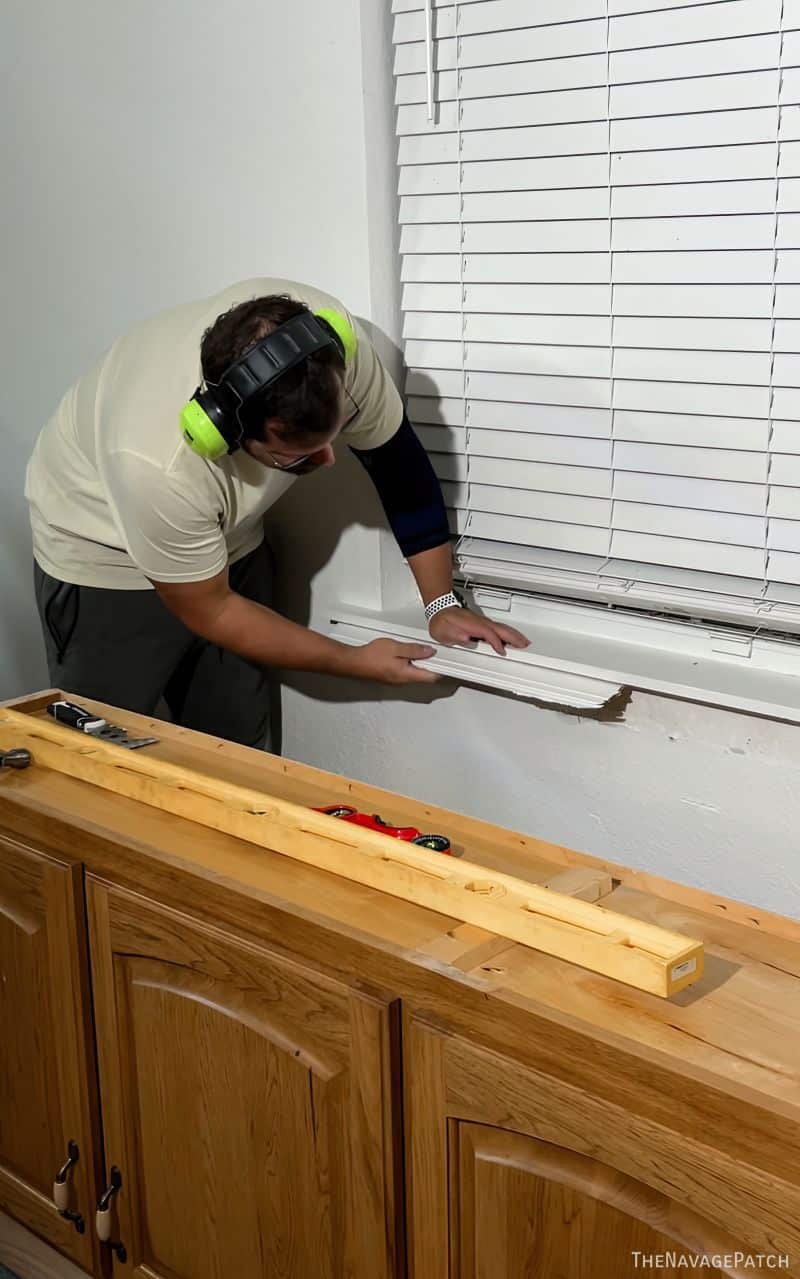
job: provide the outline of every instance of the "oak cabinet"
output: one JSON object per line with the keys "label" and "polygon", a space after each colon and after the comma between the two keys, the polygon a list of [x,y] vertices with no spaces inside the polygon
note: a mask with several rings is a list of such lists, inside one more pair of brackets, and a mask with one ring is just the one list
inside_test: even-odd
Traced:
{"label": "oak cabinet", "polygon": [[112,1199],[111,1242],[119,1267],[124,1246],[126,1273],[151,1279],[215,1279],[220,1276],[338,1279],[351,1276],[398,1279],[400,1270],[396,1129],[394,1011],[390,1003],[350,988],[146,901],[89,880],[91,948],[107,1168],[119,1170],[120,1188]]}
{"label": "oak cabinet", "polygon": [[[640,1272],[685,1273],[699,1258],[768,1255],[770,1268],[800,1279],[800,923],[611,864],[603,864],[608,907],[705,941],[707,973],[694,987],[667,1001],[443,915],[33,762],[33,768],[0,776],[0,1207],[98,1279],[588,1279],[630,1279]],[[469,860],[546,885],[571,867],[598,868],[580,854],[275,757],[126,714],[135,735],[159,735],[158,756],[311,808],[337,800],[448,835]],[[53,1180],[73,1140],[80,1154],[67,1180],[67,1210],[84,1218],[83,1234],[53,1206]],[[755,1268],[732,1261],[716,1271],[737,1279]],[[16,745],[0,715],[0,749]],[[122,713],[95,703],[91,708],[115,723]],[[50,693],[30,702],[40,715]]]}
{"label": "oak cabinet", "polygon": [[662,1274],[675,1275],[691,1265],[692,1251],[683,1243],[655,1228],[670,1207],[640,1183],[624,1177],[599,1160],[522,1134],[466,1122],[453,1125],[453,1212],[451,1244],[458,1279],[614,1279],[655,1265],[655,1257],[663,1258]]}
{"label": "oak cabinet", "polygon": [[[93,1266],[92,1220],[99,1177],[96,1104],[87,983],[81,868],[42,855],[14,841],[0,837],[0,1208],[19,1218],[59,1251],[88,1270]],[[64,1174],[64,1206],[71,1220],[59,1214],[53,1199],[54,1180],[67,1161],[70,1149],[78,1157]]]}
{"label": "oak cabinet", "polygon": [[409,1192],[410,1272],[414,1279],[613,1279],[654,1270],[674,1277],[698,1266],[703,1257],[714,1257],[720,1274],[740,1276],[749,1268],[735,1258],[766,1255],[792,1275],[796,1240],[797,1186],[773,1182],[774,1203],[764,1202],[768,1173],[732,1162],[727,1148],[719,1149],[699,1135],[679,1134],[531,1070],[406,1013],[404,1029]]}

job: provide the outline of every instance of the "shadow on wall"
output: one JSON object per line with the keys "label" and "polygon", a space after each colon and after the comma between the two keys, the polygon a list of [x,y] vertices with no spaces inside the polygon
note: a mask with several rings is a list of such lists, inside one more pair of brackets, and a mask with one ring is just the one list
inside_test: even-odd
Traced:
{"label": "shadow on wall", "polygon": [[[43,642],[41,638],[35,606],[33,579],[33,562],[27,506],[22,491],[22,478],[17,485],[15,475],[11,492],[6,491],[0,504],[0,547],[2,551],[2,563],[0,567],[0,699],[23,695],[36,687],[45,687],[47,680]],[[22,452],[22,441],[14,442]],[[8,438],[3,424],[2,435]]]}
{"label": "shadow on wall", "polygon": [[[276,560],[275,608],[301,625],[320,624],[319,619],[312,619],[312,593],[314,580],[328,569],[328,579],[321,594],[334,599],[340,587],[345,600],[351,573],[364,572],[360,556],[348,567],[343,548],[337,553],[344,532],[355,527],[376,533],[388,527],[380,500],[367,474],[344,442],[337,446],[337,462],[335,468],[301,477],[273,509],[266,520],[267,532]],[[457,686],[452,680],[442,680],[435,685],[404,685],[396,687],[290,671],[282,676],[282,685],[299,691],[315,700],[331,703],[373,703],[399,701],[427,704],[452,695]],[[273,706],[273,725],[279,724],[279,709]],[[438,402],[431,398],[431,411]],[[436,393],[425,389],[426,396]]]}

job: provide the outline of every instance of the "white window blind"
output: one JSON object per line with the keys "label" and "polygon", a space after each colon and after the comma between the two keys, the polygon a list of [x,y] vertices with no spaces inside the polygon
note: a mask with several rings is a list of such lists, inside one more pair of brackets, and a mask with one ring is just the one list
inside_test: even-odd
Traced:
{"label": "white window blind", "polygon": [[779,627],[800,624],[800,0],[558,0],[432,0],[435,119],[428,118],[424,0],[393,0],[404,326],[409,412],[444,485],[462,573],[471,580],[747,619]]}

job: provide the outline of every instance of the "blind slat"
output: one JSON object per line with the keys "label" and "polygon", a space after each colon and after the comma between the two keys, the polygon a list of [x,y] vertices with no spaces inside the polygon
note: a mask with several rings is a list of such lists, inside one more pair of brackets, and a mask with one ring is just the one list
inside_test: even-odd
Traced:
{"label": "blind slat", "polygon": [[465,376],[467,398],[484,399],[560,405],[572,405],[592,407],[608,407],[610,403],[610,386],[607,378],[535,375],[486,372],[468,372]]}
{"label": "blind slat", "polygon": [[548,125],[510,129],[477,130],[463,134],[461,159],[465,162],[499,159],[532,158],[570,155],[583,156],[608,152],[608,131],[605,121],[583,123]]}
{"label": "blind slat", "polygon": [[611,165],[612,183],[616,186],[694,182],[699,181],[722,181],[764,178],[774,180],[775,164],[775,142],[733,146],[685,148],[664,151],[628,152],[613,155]]}
{"label": "blind slat", "polygon": [[619,471],[628,470],[675,476],[686,476],[710,480],[728,479],[740,482],[765,484],[767,479],[767,458],[749,452],[628,442],[617,442],[614,447],[614,466]]}
{"label": "blind slat", "polygon": [[461,188],[465,193],[478,192],[493,192],[534,191],[538,189],[562,189],[576,187],[599,187],[607,179],[608,163],[606,155],[554,157],[524,160],[492,161],[462,164]]}
{"label": "blind slat", "polygon": [[584,219],[571,221],[501,223],[463,223],[463,249],[465,253],[496,251],[500,244],[507,253],[538,252],[604,252],[608,250],[609,232],[608,219]]}
{"label": "blind slat", "polygon": [[453,398],[441,397],[434,399],[419,396],[409,395],[407,402],[408,412],[411,422],[417,424],[437,424],[447,428],[463,428],[466,420],[464,398]]}
{"label": "blind slat", "polygon": [[790,453],[788,454],[800,454],[800,424],[796,421],[778,421],[773,422],[770,442],[773,454]]}
{"label": "blind slat", "polygon": [[[614,152],[645,151],[656,151],[662,148],[723,146],[762,143],[770,143],[773,147],[778,119],[777,100],[773,105],[756,108],[706,112],[660,117],[617,119],[611,123],[611,145]],[[599,122],[593,128],[605,128],[604,122]]]}
{"label": "blind slat", "polygon": [[614,416],[614,439],[619,440],[684,445],[719,449],[765,451],[769,442],[769,423],[766,419],[675,413],[663,411],[618,409]]}
{"label": "blind slat", "polygon": [[[613,330],[615,346],[619,348],[654,347],[669,350],[689,346],[698,351],[726,351],[769,352],[773,333],[771,319],[664,317],[637,317],[615,316]],[[795,332],[784,331],[782,348],[776,343],[776,349],[796,349],[790,343],[800,342],[800,321]]]}
{"label": "blind slat", "polygon": [[666,31],[664,17],[660,11],[610,17],[609,44],[610,49],[632,48],[709,39],[760,34],[780,30],[781,0],[729,0],[724,4],[710,3],[677,8],[671,13]]}
{"label": "blind slat", "polygon": [[728,385],[654,381],[643,381],[615,378],[613,389],[613,404],[615,408],[647,410],[655,403],[666,412],[689,413],[729,416],[768,417],[770,401],[769,386]]}
{"label": "blind slat", "polygon": [[611,335],[610,316],[561,315],[543,315],[539,316],[468,313],[464,317],[464,335],[467,340],[479,342],[504,343],[552,343],[570,346],[609,347]]}
{"label": "blind slat", "polygon": [[775,325],[774,350],[782,352],[800,352],[800,320],[788,318],[779,318]]}
{"label": "blind slat", "polygon": [[680,115],[689,112],[708,112],[731,109],[770,107],[777,103],[780,74],[777,69],[766,71],[639,83],[612,86],[610,93],[611,119],[675,114]]}
{"label": "blind slat", "polygon": [[631,532],[638,532],[748,547],[763,550],[765,538],[765,521],[763,517],[707,511],[684,507],[654,506],[649,503],[637,503],[616,500],[614,510],[614,528]]}
{"label": "blind slat", "polygon": [[736,251],[732,250],[710,251],[619,252],[614,257],[614,284],[657,283],[731,284],[770,283],[773,274],[774,254],[768,250]]}
{"label": "blind slat", "polygon": [[469,461],[470,476],[475,482],[506,487],[516,487],[533,491],[538,494],[551,493],[610,500],[611,486],[609,474],[601,468],[524,460],[471,455]]}
{"label": "blind slat", "polygon": [[[703,286],[681,285],[636,285],[614,284],[614,311],[618,315],[734,317],[750,318],[769,317],[772,310],[773,293],[771,285],[711,285]],[[788,289],[794,286],[783,286]]]}
{"label": "blind slat", "polygon": [[607,253],[549,253],[486,254],[470,253],[462,255],[461,260],[464,281],[468,284],[477,283],[577,283],[581,284],[610,283],[610,261]]}
{"label": "blind slat", "polygon": [[703,510],[748,514],[756,516],[765,514],[765,488],[761,484],[672,475],[620,470],[614,475],[613,492],[615,500],[647,503],[653,506],[663,505]]}
{"label": "blind slat", "polygon": [[572,56],[600,53],[605,50],[606,23],[605,17],[568,24],[559,23],[541,27],[514,29],[508,31],[487,29],[484,34],[470,34],[469,19],[477,10],[463,10],[461,25],[464,30],[461,47],[460,66],[471,67],[490,64],[499,65],[564,55],[565,49]]}
{"label": "blind slat", "polygon": [[[781,45],[780,33],[776,31],[763,35],[673,44],[667,43],[663,46],[612,52],[609,58],[609,79],[612,84],[632,83],[775,69],[779,64]],[[784,39],[784,59],[786,55],[787,35]]]}
{"label": "blind slat", "polygon": [[581,189],[486,193],[466,193],[463,197],[462,217],[464,222],[507,221],[550,221],[561,218],[567,220],[607,219],[609,214],[609,194],[606,185],[593,188]]}
{"label": "blind slat", "polygon": [[535,543],[542,546],[603,556],[608,540],[607,530],[583,526],[529,519],[513,516],[475,512],[468,516],[466,530],[472,536],[503,541],[518,541],[524,543]]}
{"label": "blind slat", "polygon": [[800,355],[779,353],[774,356],[773,385],[781,387],[800,387]]}
{"label": "blind slat", "polygon": [[670,350],[640,348],[628,349],[617,346],[614,353],[614,377],[624,379],[664,380],[688,383],[717,383],[750,385],[768,387],[770,383],[771,363],[769,352]]}
{"label": "blind slat", "polygon": [[[394,71],[397,76],[422,72],[426,73],[426,52],[424,40],[401,44],[395,47]],[[437,72],[454,70],[456,66],[456,39],[435,39],[433,43],[433,69]]]}
{"label": "blind slat", "polygon": [[442,195],[433,195],[406,197],[400,199],[399,219],[401,224],[410,223],[419,223],[458,222],[460,214],[460,202],[457,194],[450,193]]}
{"label": "blind slat", "polygon": [[455,222],[447,224],[426,224],[404,225],[401,232],[400,249],[401,254],[459,253],[461,249],[461,230]]}
{"label": "blind slat", "polygon": [[776,551],[770,551],[769,555],[767,572],[770,578],[778,582],[790,583],[796,586],[800,584],[800,555],[793,554]]}
{"label": "blind slat", "polygon": [[467,370],[591,377],[608,379],[610,375],[611,355],[609,347],[576,347],[552,345],[541,345],[491,344],[470,342],[465,344],[464,357],[464,366]]}
{"label": "blind slat", "polygon": [[609,435],[609,410],[582,406],[566,406],[486,400],[476,400],[470,404],[469,420],[471,427],[504,432],[516,431],[560,435],[574,437],[584,436],[607,440]]}
{"label": "blind slat", "polygon": [[[427,102],[427,80],[426,69],[414,73],[409,73],[396,77],[395,104],[399,106]],[[457,96],[458,81],[456,71],[437,71],[436,94],[437,102],[454,100]],[[424,68],[424,48],[421,54]]]}
{"label": "blind slat", "polygon": [[796,553],[800,552],[800,521],[789,519],[774,519],[770,521],[767,545],[770,550],[788,551]]}
{"label": "blind slat", "polygon": [[[607,93],[604,87],[517,94],[499,98],[492,97],[463,100],[461,127],[464,130],[567,123],[605,119],[607,111]],[[399,109],[414,114],[410,121],[423,130],[422,113],[418,107]],[[449,104],[443,104],[442,112],[448,108]],[[399,131],[418,131],[408,128]],[[756,105],[767,105],[759,101]]]}
{"label": "blind slat", "polygon": [[467,284],[464,290],[463,310],[467,312],[541,314],[565,314],[606,315],[610,312],[611,291],[609,286],[594,284],[581,285],[479,284]]}
{"label": "blind slat", "polygon": [[504,486],[490,486],[469,482],[469,509],[478,511],[574,524],[588,525],[608,529],[610,514],[610,501],[606,499],[583,497]]}
{"label": "blind slat", "polygon": [[556,10],[549,0],[479,0],[462,11],[461,31],[465,34],[502,28],[547,28],[553,21],[555,15],[564,22],[579,26],[594,18],[605,18],[606,12],[605,0],[560,0]]}
{"label": "blind slat", "polygon": [[[426,32],[424,9],[395,15],[393,26],[393,43],[397,46],[407,43],[424,41]],[[452,4],[448,6],[436,6],[432,11],[432,34],[435,41],[455,37],[455,9]]]}
{"label": "blind slat", "polygon": [[765,551],[756,548],[727,546],[720,543],[710,543],[689,539],[615,530],[612,535],[611,554],[619,558],[722,574],[739,575],[754,579],[763,578],[766,566]]}
{"label": "blind slat", "polygon": [[408,312],[404,315],[403,328],[403,336],[407,339],[424,339],[446,341],[461,341],[461,316],[443,313],[417,312]]}
{"label": "blind slat", "polygon": [[781,518],[794,519],[800,521],[800,490],[772,485],[770,489],[768,508],[768,513],[771,518]]}
{"label": "blind slat", "polygon": [[766,213],[774,215],[775,199],[775,179],[745,181],[735,180],[720,182],[699,181],[687,184],[640,185],[614,188],[611,193],[611,213],[616,218],[629,218],[675,216],[716,216]]}
{"label": "blind slat", "polygon": [[472,429],[470,433],[470,455],[540,462],[560,463],[567,468],[600,467],[606,486],[609,478],[605,475],[610,465],[611,457],[611,440],[589,439],[585,437],[556,436],[529,432],[503,432],[479,429]]}
{"label": "blind slat", "polygon": [[[775,222],[774,213],[769,214],[731,215],[723,219],[711,217],[646,218],[616,219],[612,225],[611,244],[615,251],[730,249],[773,249]],[[800,241],[800,218],[796,230],[792,224],[784,229],[784,238],[796,235]]]}

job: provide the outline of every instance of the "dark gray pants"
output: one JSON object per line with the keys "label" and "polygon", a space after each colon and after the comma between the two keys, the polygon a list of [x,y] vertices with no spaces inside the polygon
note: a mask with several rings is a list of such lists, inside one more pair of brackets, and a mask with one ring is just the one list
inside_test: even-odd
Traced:
{"label": "dark gray pants", "polygon": [[[271,673],[194,635],[167,609],[154,590],[112,590],[66,584],[51,577],[34,564],[36,598],[44,635],[50,682],[54,687],[146,715],[153,715],[162,696],[173,719],[180,725],[247,745],[272,749],[270,727]],[[273,568],[271,550],[265,542],[229,568],[230,587],[247,598],[268,606],[272,598]]]}

